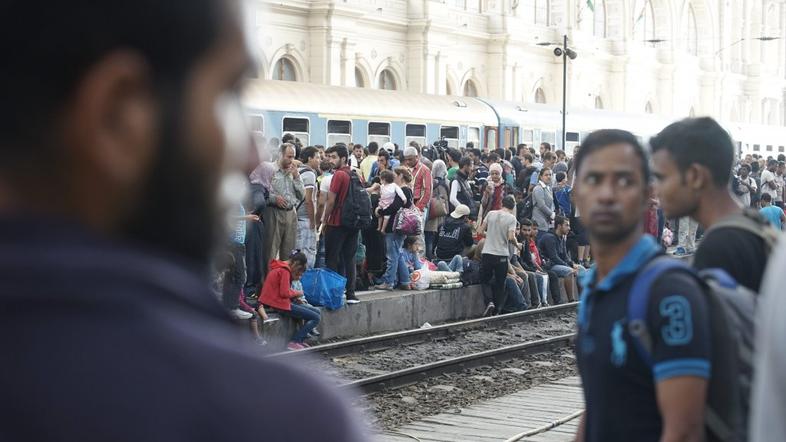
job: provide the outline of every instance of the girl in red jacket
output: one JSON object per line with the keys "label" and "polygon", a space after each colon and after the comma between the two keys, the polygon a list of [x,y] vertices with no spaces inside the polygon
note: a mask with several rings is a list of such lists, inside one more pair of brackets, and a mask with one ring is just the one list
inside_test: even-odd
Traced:
{"label": "girl in red jacket", "polygon": [[302,320],[304,324],[295,334],[292,340],[286,347],[290,350],[298,350],[307,347],[304,342],[308,334],[319,324],[321,317],[319,312],[315,309],[310,309],[300,304],[301,300],[297,299],[303,295],[302,291],[291,290],[291,280],[299,280],[306,268],[306,255],[299,251],[294,251],[286,261],[272,260],[270,264],[270,271],[265,279],[260,298],[260,302],[265,306],[273,309],[281,314]]}

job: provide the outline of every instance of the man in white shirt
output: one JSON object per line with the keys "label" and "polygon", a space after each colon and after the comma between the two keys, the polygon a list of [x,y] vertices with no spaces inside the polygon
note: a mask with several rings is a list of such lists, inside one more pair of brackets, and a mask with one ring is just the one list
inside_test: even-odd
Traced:
{"label": "man in white shirt", "polygon": [[501,210],[494,210],[490,212],[480,227],[480,231],[486,233],[485,243],[481,259],[480,278],[481,284],[489,284],[493,277],[494,282],[492,286],[493,300],[487,304],[485,315],[499,314],[504,306],[506,299],[505,282],[508,270],[510,253],[509,242],[514,244],[514,250],[519,248],[516,238],[516,228],[517,222],[515,214],[516,200],[511,194],[503,198]]}
{"label": "man in white shirt", "polygon": [[763,170],[761,174],[761,187],[762,193],[766,193],[771,194],[773,202],[777,202],[779,200],[774,195],[782,195],[782,191],[779,187],[776,177],[776,173],[778,165],[778,161],[775,159],[769,159],[767,163],[766,169]]}

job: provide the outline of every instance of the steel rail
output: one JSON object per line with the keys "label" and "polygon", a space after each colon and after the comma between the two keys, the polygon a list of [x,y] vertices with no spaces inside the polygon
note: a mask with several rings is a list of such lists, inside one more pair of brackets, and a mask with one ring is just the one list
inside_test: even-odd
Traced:
{"label": "steel rail", "polygon": [[538,309],[444,324],[427,328],[423,328],[360,338],[314,346],[304,350],[283,352],[269,355],[268,357],[280,359],[295,358],[305,355],[321,355],[325,357],[334,357],[365,352],[382,350],[402,345],[406,345],[432,341],[451,336],[459,332],[477,329],[490,328],[501,328],[507,325],[525,322],[533,318],[546,317],[569,311],[576,308],[578,303],[574,302]]}
{"label": "steel rail", "polygon": [[523,356],[546,352],[559,348],[567,347],[571,345],[576,335],[575,333],[493,349],[426,364],[354,381],[341,385],[340,388],[358,389],[367,394],[372,392],[401,387],[443,374],[461,371],[468,369],[493,363],[512,359],[518,356]]}

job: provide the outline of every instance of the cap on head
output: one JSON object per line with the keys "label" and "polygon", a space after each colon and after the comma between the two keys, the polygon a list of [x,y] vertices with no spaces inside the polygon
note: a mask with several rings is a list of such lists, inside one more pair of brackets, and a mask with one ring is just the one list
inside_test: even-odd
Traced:
{"label": "cap on head", "polygon": [[395,147],[394,143],[390,142],[388,142],[383,145],[383,149],[387,151],[388,153],[393,154],[395,151]]}
{"label": "cap on head", "polygon": [[455,219],[459,219],[470,214],[470,209],[465,205],[461,204],[460,203],[450,215],[451,217]]}

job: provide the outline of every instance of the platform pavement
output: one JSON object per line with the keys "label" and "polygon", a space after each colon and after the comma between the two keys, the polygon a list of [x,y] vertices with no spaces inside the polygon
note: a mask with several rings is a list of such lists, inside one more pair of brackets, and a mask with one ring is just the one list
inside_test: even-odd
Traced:
{"label": "platform pavement", "polygon": [[[425,442],[501,442],[519,434],[541,428],[572,415],[583,409],[584,403],[579,377],[569,377],[515,393],[486,401],[462,409],[457,413],[443,413],[413,422],[393,431],[378,434],[375,442],[400,442],[418,440]],[[520,439],[523,442],[567,442],[572,441],[581,418],[577,417],[548,431]]]}

